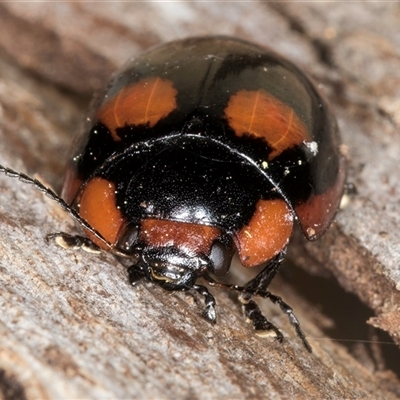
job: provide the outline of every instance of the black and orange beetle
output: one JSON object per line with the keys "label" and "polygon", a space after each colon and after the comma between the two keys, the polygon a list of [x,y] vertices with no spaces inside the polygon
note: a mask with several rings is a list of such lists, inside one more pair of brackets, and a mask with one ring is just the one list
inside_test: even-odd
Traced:
{"label": "black and orange beetle", "polygon": [[[293,64],[270,51],[251,43],[227,37],[203,37],[176,41],[157,47],[134,59],[114,77],[104,95],[99,98],[69,163],[61,199],[39,182],[3,167],[2,171],[30,182],[58,201],[85,229],[88,238],[57,233],[51,236],[64,246],[99,248],[112,252],[128,264],[129,281],[133,284],[143,278],[169,290],[195,290],[205,297],[204,317],[211,322],[216,321],[215,300],[206,288],[196,283],[202,277],[211,284],[237,290],[246,315],[259,333],[271,332],[281,341],[281,332],[262,315],[252,296],[257,295],[277,303],[288,316],[307,349],[311,349],[291,308],[282,300],[268,291],[268,286],[279,269],[296,220],[308,240],[316,240],[324,233],[333,220],[342,195],[345,175],[344,160],[340,153],[337,125],[324,100],[304,73]],[[244,267],[252,267],[267,263],[262,272],[244,286],[228,285],[216,282],[215,278],[227,274],[235,249]]]}

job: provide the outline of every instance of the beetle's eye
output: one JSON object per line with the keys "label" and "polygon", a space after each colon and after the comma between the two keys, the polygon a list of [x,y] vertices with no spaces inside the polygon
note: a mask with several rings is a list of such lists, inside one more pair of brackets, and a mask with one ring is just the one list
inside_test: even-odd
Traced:
{"label": "beetle's eye", "polygon": [[215,241],[212,246],[210,254],[210,259],[212,263],[211,272],[216,275],[219,276],[225,275],[228,271],[232,260],[233,252],[232,246],[226,244],[219,241]]}
{"label": "beetle's eye", "polygon": [[118,245],[117,247],[121,250],[126,253],[129,253],[137,243],[139,228],[136,224],[131,224],[126,227],[126,228],[118,241]]}

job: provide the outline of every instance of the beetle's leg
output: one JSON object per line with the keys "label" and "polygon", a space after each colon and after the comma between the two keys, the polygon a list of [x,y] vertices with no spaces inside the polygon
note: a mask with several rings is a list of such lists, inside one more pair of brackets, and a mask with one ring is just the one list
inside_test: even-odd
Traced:
{"label": "beetle's leg", "polygon": [[257,335],[262,336],[275,336],[277,340],[281,342],[283,339],[283,335],[276,326],[269,321],[264,316],[256,302],[250,299],[254,295],[258,295],[260,291],[264,293],[275,276],[285,255],[284,251],[272,259],[260,273],[243,287],[239,296],[239,301],[241,302],[245,316],[251,321],[256,331]]}
{"label": "beetle's leg", "polygon": [[216,322],[216,312],[215,307],[216,303],[214,298],[211,293],[210,293],[206,287],[199,285],[193,285],[192,289],[194,289],[195,290],[205,298],[205,308],[202,314],[209,322],[214,323]]}
{"label": "beetle's leg", "polygon": [[287,251],[283,251],[273,258],[257,276],[245,284],[243,291],[253,295],[257,295],[259,291],[263,292],[266,291],[276,274],[277,273]]}
{"label": "beetle's leg", "polygon": [[72,235],[62,232],[58,232],[56,233],[49,234],[45,237],[48,241],[52,240],[61,247],[68,249],[81,249],[91,253],[98,253],[101,251],[99,247],[92,242],[89,238],[77,235]]}
{"label": "beetle's leg", "polygon": [[253,325],[256,331],[256,334],[260,336],[271,336],[271,332],[279,342],[282,342],[283,336],[277,327],[266,319],[262,313],[257,303],[251,300],[251,295],[245,292],[243,292],[239,295],[239,299],[242,305],[244,313],[247,318]]}
{"label": "beetle's leg", "polygon": [[243,306],[246,317],[252,322],[254,327],[259,335],[264,335],[273,330],[278,340],[282,340],[282,335],[278,329],[263,316],[258,306],[251,298],[254,295],[268,299],[274,303],[279,305],[281,309],[288,317],[290,322],[295,329],[297,334],[302,341],[306,349],[310,352],[313,350],[308,342],[304,333],[301,328],[298,320],[294,314],[293,309],[279,297],[269,292],[267,289],[270,283],[276,274],[284,257],[285,252],[282,252],[273,259],[266,266],[256,277],[243,286],[225,284],[214,281],[207,273],[203,275],[210,285],[225,287],[240,292],[239,299]]}
{"label": "beetle's leg", "polygon": [[308,341],[305,334],[301,328],[300,323],[294,313],[292,308],[285,302],[283,301],[281,297],[275,295],[268,291],[263,292],[265,293],[259,292],[258,294],[260,297],[267,298],[272,302],[279,305],[281,309],[288,317],[291,324],[295,329],[298,336],[302,341],[307,350],[311,353],[312,352],[312,348]]}
{"label": "beetle's leg", "polygon": [[[81,217],[77,211],[51,189],[38,180],[30,177],[27,175],[4,166],[0,165],[0,173],[3,173],[9,177],[17,179],[32,186],[35,189],[45,194],[49,198],[54,201],[76,221],[78,222],[80,226],[84,228],[108,247],[112,250],[112,245],[98,232],[87,222]],[[97,252],[96,248],[90,244],[85,242],[90,242],[89,240],[78,236],[77,242],[82,242],[78,239],[84,239],[85,245],[73,245],[69,246],[68,243],[69,239],[64,241],[60,240],[59,245],[66,248],[77,248],[81,247],[90,252]],[[69,234],[58,233],[48,235],[48,239],[57,239],[65,235],[71,237]]]}
{"label": "beetle's leg", "polygon": [[[263,298],[267,298],[272,302],[279,305],[281,309],[288,317],[291,324],[295,329],[298,336],[302,341],[306,349],[310,352],[313,350],[309,344],[297,318],[294,314],[293,309],[278,296],[271,293],[267,289],[272,280],[278,271],[286,252],[283,251],[270,261],[264,269],[253,279],[245,285],[241,294],[239,297],[244,307],[246,306],[242,299],[249,300],[251,295],[256,295]],[[268,329],[272,329],[276,334],[276,329],[271,323]],[[253,324],[258,331],[256,325],[253,319]],[[262,313],[258,310],[260,314]],[[277,336],[278,340],[279,336]]]}
{"label": "beetle's leg", "polygon": [[128,278],[131,285],[134,285],[139,281],[145,277],[145,275],[143,271],[135,265],[128,267]]}

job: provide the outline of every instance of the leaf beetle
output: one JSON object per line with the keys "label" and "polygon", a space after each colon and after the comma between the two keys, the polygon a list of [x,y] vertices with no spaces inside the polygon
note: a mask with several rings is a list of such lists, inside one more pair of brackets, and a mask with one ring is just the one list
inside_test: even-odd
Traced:
{"label": "leaf beetle", "polygon": [[[245,314],[259,334],[272,333],[279,341],[283,338],[281,331],[265,318],[251,297],[260,295],[279,305],[287,315],[307,350],[311,348],[291,307],[267,288],[278,271],[296,222],[308,240],[317,240],[332,223],[343,192],[346,162],[340,152],[337,124],[326,103],[308,77],[295,65],[265,48],[234,38],[219,36],[178,40],[156,47],[133,59],[115,75],[103,95],[97,98],[86,127],[81,132],[68,165],[61,197],[38,181],[5,167],[0,167],[2,172],[32,184],[55,200],[74,217],[85,230],[87,237],[56,233],[49,236],[65,247],[83,247],[90,250],[104,249],[116,255],[128,268],[129,279],[132,285],[144,278],[169,291],[198,291],[205,299],[204,317],[211,322],[216,322],[215,299],[206,287],[196,283],[201,277],[211,285],[227,287],[238,292]],[[256,277],[243,286],[222,284],[217,279],[227,274],[235,250],[244,268],[266,264]]]}

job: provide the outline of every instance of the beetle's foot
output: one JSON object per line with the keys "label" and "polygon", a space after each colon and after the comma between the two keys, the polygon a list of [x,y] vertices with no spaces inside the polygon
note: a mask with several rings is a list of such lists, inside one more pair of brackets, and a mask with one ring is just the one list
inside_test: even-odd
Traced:
{"label": "beetle's foot", "polygon": [[267,319],[262,313],[259,307],[250,297],[247,293],[240,293],[239,299],[243,307],[244,312],[246,317],[248,321],[252,323],[255,329],[257,335],[263,337],[273,337],[280,342],[284,341],[283,340],[283,335],[276,326],[269,321]]}
{"label": "beetle's foot", "polygon": [[215,305],[207,305],[203,311],[202,316],[208,321],[213,324],[216,323],[216,310],[214,306]]}
{"label": "beetle's foot", "polygon": [[142,271],[137,266],[133,265],[128,268],[128,277],[129,281],[132,286],[136,285],[138,281],[140,281],[145,276]]}
{"label": "beetle's foot", "polygon": [[278,296],[275,295],[269,292],[265,292],[263,297],[267,297],[274,303],[279,305],[281,309],[288,317],[291,324],[295,329],[298,336],[302,341],[304,345],[308,352],[312,353],[312,348],[306,338],[305,334],[301,328],[299,320],[296,317],[292,308]]}
{"label": "beetle's foot", "polygon": [[88,252],[93,253],[98,253],[101,251],[99,247],[92,242],[89,238],[77,235],[72,235],[62,232],[55,233],[49,234],[45,237],[47,241],[54,241],[57,245],[66,249],[81,249]]}
{"label": "beetle's foot", "polygon": [[204,309],[202,314],[205,319],[211,323],[215,324],[216,320],[216,311],[215,307],[216,303],[214,298],[211,294],[207,289],[206,287],[199,285],[194,285],[193,288],[195,290],[205,298],[205,309]]}

